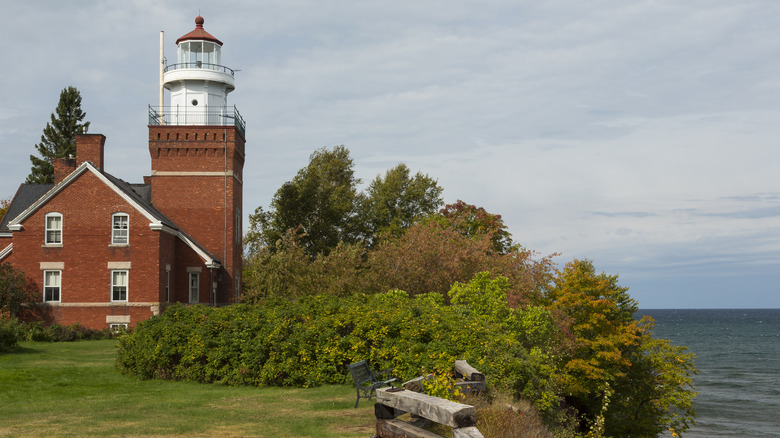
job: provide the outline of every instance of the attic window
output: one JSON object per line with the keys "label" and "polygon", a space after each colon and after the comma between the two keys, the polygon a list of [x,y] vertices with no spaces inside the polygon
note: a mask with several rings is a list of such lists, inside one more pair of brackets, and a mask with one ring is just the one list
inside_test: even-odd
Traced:
{"label": "attic window", "polygon": [[48,213],[45,218],[45,244],[62,244],[62,215],[58,213]]}
{"label": "attic window", "polygon": [[125,213],[116,213],[112,215],[112,244],[127,245],[129,241],[129,215]]}

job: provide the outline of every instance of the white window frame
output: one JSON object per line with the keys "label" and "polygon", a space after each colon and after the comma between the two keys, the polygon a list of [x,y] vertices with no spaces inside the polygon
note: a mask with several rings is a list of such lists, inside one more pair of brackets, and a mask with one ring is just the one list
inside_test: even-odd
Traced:
{"label": "white window frame", "polygon": [[[112,214],[111,222],[111,245],[129,245],[129,214],[122,212]],[[117,219],[124,218],[124,228],[122,228],[122,223],[117,223]]]}
{"label": "white window frame", "polygon": [[[61,270],[43,270],[43,302],[61,302],[61,277]],[[56,289],[56,299],[47,299],[47,289],[51,288],[53,293]],[[47,282],[49,275],[56,279],[55,284],[51,284]]]}
{"label": "white window frame", "polygon": [[110,323],[109,325],[109,329],[112,334],[116,334],[126,332],[128,329],[128,323]]}
{"label": "white window frame", "polygon": [[199,303],[199,288],[200,272],[189,272],[189,281],[188,285],[189,293],[189,302],[192,304]]}
{"label": "white window frame", "polygon": [[[61,245],[63,240],[63,217],[61,213],[47,213],[45,216],[45,245]],[[58,228],[50,227],[50,219],[55,219],[59,219]],[[57,239],[50,239],[50,233],[57,237]]]}
{"label": "white window frame", "polygon": [[[128,302],[129,292],[129,270],[111,270],[111,302]],[[122,277],[124,274],[124,284],[119,284],[116,280]],[[121,289],[116,288],[124,288],[124,299],[121,298]],[[120,291],[119,298],[115,297],[115,292]]]}

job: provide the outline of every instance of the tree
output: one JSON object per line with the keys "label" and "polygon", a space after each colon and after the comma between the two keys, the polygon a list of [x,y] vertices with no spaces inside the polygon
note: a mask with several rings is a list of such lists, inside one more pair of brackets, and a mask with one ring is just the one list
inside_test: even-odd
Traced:
{"label": "tree", "polygon": [[669,428],[678,433],[684,432],[693,420],[692,400],[695,396],[691,386],[691,375],[695,373],[691,355],[686,354],[683,349],[670,346],[667,341],[653,339],[647,321],[636,321],[637,303],[627,294],[628,288],[619,286],[617,275],[597,274],[591,260],[574,260],[558,273],[546,297],[548,308],[562,316],[565,327],[574,337],[573,353],[559,358],[562,390],[569,404],[578,409],[592,430],[611,436],[656,436]]}
{"label": "tree", "polygon": [[366,240],[374,244],[381,235],[398,237],[407,229],[420,219],[434,213],[442,204],[442,188],[438,185],[436,180],[419,172],[411,178],[409,168],[402,163],[386,172],[384,177],[378,176],[371,182],[362,198],[359,215],[366,228]]}
{"label": "tree", "polygon": [[296,176],[277,190],[267,213],[259,206],[250,217],[250,229],[245,239],[248,254],[256,253],[263,246],[275,252],[277,242],[290,230],[294,230],[300,237],[300,244],[313,261],[318,254],[327,254],[339,244],[351,244],[359,242],[375,245],[381,236],[397,237],[417,221],[435,212],[442,204],[441,194],[443,190],[434,179],[419,172],[413,176],[407,166],[402,163],[387,171],[383,177],[379,176],[370,183],[365,193],[358,193],[357,186],[361,181],[354,176],[354,165],[345,146],[337,146],[330,150],[323,148],[312,153],[308,166],[300,170]]}
{"label": "tree", "polygon": [[28,280],[23,271],[19,270],[8,263],[4,262],[0,264],[0,316],[6,313],[12,317],[16,316],[22,304],[32,300],[33,292],[33,287]]}
{"label": "tree", "polygon": [[362,290],[362,274],[366,269],[364,262],[365,249],[362,244],[339,244],[326,255],[320,254],[313,261],[305,252],[300,242],[302,237],[293,230],[289,230],[275,245],[273,249],[262,246],[245,258],[243,276],[245,291],[242,295],[242,301],[248,303],[257,303],[266,298],[276,297],[290,299],[296,299],[302,296],[317,294],[343,296],[350,295]]}
{"label": "tree", "polygon": [[2,220],[10,205],[11,201],[11,199],[0,199],[0,221]]}
{"label": "tree", "polygon": [[535,260],[531,251],[519,250],[506,254],[498,254],[491,250],[493,243],[488,234],[471,237],[465,235],[436,221],[424,221],[411,226],[401,237],[383,240],[368,252],[367,263],[369,270],[365,284],[368,291],[383,292],[392,289],[399,289],[414,295],[437,292],[445,295],[453,283],[470,281],[477,273],[485,271],[508,278],[511,286],[507,293],[511,306],[523,305],[540,300],[539,296],[549,278],[548,272],[551,262],[548,257]]}
{"label": "tree", "polygon": [[40,156],[29,155],[32,165],[31,172],[26,179],[26,183],[54,183],[53,159],[67,157],[76,153],[75,135],[86,131],[90,122],[82,122],[85,116],[81,108],[81,100],[80,92],[74,87],[70,86],[62,90],[56,110],[51,115],[51,120],[44,128],[40,143],[35,146]]}
{"label": "tree", "polygon": [[271,203],[271,211],[265,212],[259,207],[250,218],[250,224],[253,228],[248,236],[249,246],[256,248],[261,245],[272,249],[288,230],[295,230],[300,234],[302,247],[313,260],[318,254],[326,254],[340,242],[350,243],[357,241],[360,234],[355,216],[356,206],[359,198],[357,188],[360,181],[354,176],[353,163],[347,148],[343,146],[336,146],[331,150],[322,147],[311,155],[308,166],[300,170],[292,180],[285,183],[276,192]]}
{"label": "tree", "polygon": [[514,250],[519,248],[514,244],[501,215],[489,213],[483,208],[459,200],[455,203],[447,205],[436,215],[430,219],[438,221],[447,227],[453,228],[465,236],[474,237],[488,235],[493,243],[493,250],[500,254],[507,254]]}
{"label": "tree", "polygon": [[696,395],[692,387],[693,377],[697,372],[694,366],[694,354],[687,352],[687,347],[671,345],[670,340],[656,339],[652,337],[653,323],[651,317],[645,317],[639,323],[641,333],[638,348],[634,349],[631,358],[631,365],[625,378],[618,379],[613,386],[614,390],[611,402],[622,409],[606,409],[605,422],[608,427],[605,431],[609,436],[659,436],[663,433],[669,431],[675,436],[679,436],[686,431],[694,424],[695,412],[693,401]]}

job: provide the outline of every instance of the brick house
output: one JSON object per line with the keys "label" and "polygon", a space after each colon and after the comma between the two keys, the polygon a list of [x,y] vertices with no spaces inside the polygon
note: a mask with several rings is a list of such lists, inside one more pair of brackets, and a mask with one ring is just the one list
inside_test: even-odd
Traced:
{"label": "brick house", "polygon": [[[234,89],[232,69],[220,65],[222,43],[203,29],[203,19],[198,17],[193,31],[177,40],[178,64],[168,65],[161,74],[161,107],[150,108],[148,146],[151,157],[151,175],[143,177],[143,183],[128,183],[104,171],[105,136],[98,134],[76,135],[77,157],[55,159],[54,184],[21,184],[0,224],[0,260],[23,270],[40,291],[40,310],[53,321],[66,325],[77,323],[94,328],[118,326],[132,327],[176,302],[221,305],[235,302],[240,296],[242,257],[242,173],[245,149],[245,125],[236,108],[226,106],[226,95]],[[162,106],[162,87],[170,91],[171,106]]]}

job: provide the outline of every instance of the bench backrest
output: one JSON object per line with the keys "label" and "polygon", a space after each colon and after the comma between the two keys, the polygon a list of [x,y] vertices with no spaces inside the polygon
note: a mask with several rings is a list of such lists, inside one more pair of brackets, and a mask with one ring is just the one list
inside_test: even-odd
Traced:
{"label": "bench backrest", "polygon": [[361,384],[365,382],[373,380],[373,376],[365,359],[360,361],[352,364],[348,366],[353,379],[357,384]]}

